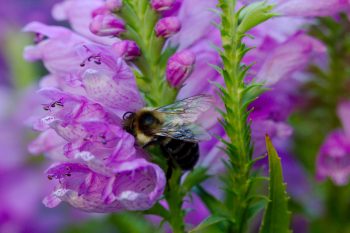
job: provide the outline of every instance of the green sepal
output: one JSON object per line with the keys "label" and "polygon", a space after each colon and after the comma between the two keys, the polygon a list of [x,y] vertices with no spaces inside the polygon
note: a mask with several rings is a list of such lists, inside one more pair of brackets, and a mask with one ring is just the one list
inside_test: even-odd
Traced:
{"label": "green sepal", "polygon": [[212,215],[202,221],[198,226],[193,229],[189,231],[189,233],[202,232],[208,232],[206,231],[202,231],[214,225],[228,220],[222,216]]}
{"label": "green sepal", "polygon": [[184,181],[182,185],[182,190],[185,194],[189,192],[194,186],[198,185],[210,177],[207,172],[208,169],[204,167],[198,167],[188,174]]}

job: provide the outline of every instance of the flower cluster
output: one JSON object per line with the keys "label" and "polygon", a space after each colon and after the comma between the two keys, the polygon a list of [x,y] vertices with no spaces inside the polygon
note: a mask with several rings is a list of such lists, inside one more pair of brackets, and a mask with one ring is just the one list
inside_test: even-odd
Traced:
{"label": "flower cluster", "polygon": [[[135,145],[135,139],[122,128],[121,122],[124,112],[133,112],[146,105],[143,97],[147,97],[147,92],[141,94],[138,89],[136,76],[141,72],[132,63],[145,54],[144,44],[129,39],[121,40],[131,28],[116,13],[123,10],[123,2],[116,0],[101,1],[67,0],[54,7],[53,14],[56,20],[68,20],[73,30],[57,26],[48,26],[34,21],[25,27],[25,31],[35,33],[37,37],[36,44],[25,49],[24,57],[31,61],[42,60],[49,74],[41,80],[39,93],[43,99],[41,109],[37,114],[34,129],[41,132],[39,136],[29,147],[30,151],[35,154],[45,153],[56,162],[47,170],[48,178],[56,183],[55,190],[43,200],[46,206],[53,207],[64,201],[77,208],[92,212],[110,212],[124,210],[145,210],[153,206],[162,196],[166,183],[164,172],[157,164],[150,162],[149,155]],[[325,47],[317,40],[307,35],[302,29],[302,25],[309,23],[307,17],[331,15],[348,5],[335,1],[331,5],[315,3],[302,4],[297,0],[291,1],[271,1],[276,3],[275,11],[283,16],[265,23],[249,31],[256,39],[246,41],[247,46],[257,48],[247,53],[243,61],[248,65],[254,63],[247,76],[246,82],[261,82],[270,88],[249,106],[253,141],[256,157],[265,153],[264,138],[266,133],[270,135],[280,151],[286,149],[292,130],[287,120],[297,103],[299,86],[303,78],[302,73],[311,61],[325,53]],[[171,88],[178,92],[176,98],[180,99],[202,93],[214,95],[216,108],[222,106],[214,83],[223,84],[222,78],[211,66],[221,66],[222,62],[216,48],[221,46],[220,31],[214,26],[213,22],[220,22],[218,17],[211,9],[216,8],[217,0],[187,0],[151,0],[151,7],[160,16],[151,32],[157,38],[165,41],[165,47],[177,47],[176,52],[167,59],[163,77]],[[201,165],[215,164],[210,168],[212,172],[222,171],[224,166],[218,162],[224,155],[219,148],[221,142],[215,138],[207,142],[201,143]],[[215,134],[225,138],[225,134],[213,109],[211,114],[207,114],[201,119],[205,128]],[[239,7],[245,2],[241,1]],[[327,154],[332,152],[321,152]]]}
{"label": "flower cluster", "polygon": [[[116,37],[110,45],[103,44],[100,39],[94,40],[95,36],[80,28],[88,36],[84,37],[63,27],[49,26],[35,22],[26,26],[25,31],[33,32],[46,38],[32,46],[26,48],[24,56],[29,60],[42,60],[45,66],[51,72],[41,81],[39,93],[43,98],[42,109],[37,115],[38,119],[34,124],[34,129],[42,132],[36,140],[29,147],[30,151],[35,154],[44,153],[56,161],[47,171],[48,178],[57,182],[55,189],[44,201],[45,205],[52,207],[58,205],[61,201],[65,201],[78,208],[93,212],[108,212],[122,210],[142,210],[150,208],[162,195],[165,185],[165,177],[163,172],[157,165],[147,161],[147,155],[134,146],[134,138],[122,129],[121,120],[123,113],[141,108],[144,104],[137,89],[133,73],[120,54],[114,53],[113,44],[120,42]],[[57,15],[60,7],[64,7],[65,12],[74,28],[82,18],[80,14],[81,8],[69,4],[85,4],[85,1],[65,1],[63,6],[57,6],[54,11]],[[92,17],[96,7],[104,7],[103,3],[99,1],[92,1],[89,5],[91,12],[84,12],[92,18],[87,18],[83,25],[87,25],[98,16]],[[61,17],[64,9],[60,9]]]}

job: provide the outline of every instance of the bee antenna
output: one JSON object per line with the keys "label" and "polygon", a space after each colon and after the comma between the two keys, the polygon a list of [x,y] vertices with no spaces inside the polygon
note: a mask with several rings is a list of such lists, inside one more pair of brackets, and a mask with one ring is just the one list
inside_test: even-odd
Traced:
{"label": "bee antenna", "polygon": [[124,113],[122,118],[124,119],[122,120],[125,120],[130,117],[130,116],[134,114],[134,112],[126,112]]}

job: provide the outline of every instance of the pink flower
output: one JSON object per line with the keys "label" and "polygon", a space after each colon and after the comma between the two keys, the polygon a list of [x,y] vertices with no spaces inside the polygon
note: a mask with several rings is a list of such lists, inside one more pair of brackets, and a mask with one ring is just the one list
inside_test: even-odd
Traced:
{"label": "pink flower", "polygon": [[141,55],[141,51],[136,42],[128,40],[124,40],[113,44],[113,46],[112,47],[117,56],[120,57],[124,58],[126,60],[131,60]]}
{"label": "pink flower", "polygon": [[157,11],[163,11],[171,9],[172,5],[173,6],[175,2],[175,0],[151,0],[151,6]]}
{"label": "pink flower", "polygon": [[120,19],[111,14],[105,14],[101,15],[96,15],[91,22],[89,27],[91,32],[96,35],[101,36],[117,36],[124,32],[125,32],[125,27],[124,22]]}
{"label": "pink flower", "polygon": [[105,5],[109,10],[114,11],[119,11],[117,10],[121,9],[122,5],[122,0],[106,0]]}
{"label": "pink flower", "polygon": [[338,185],[345,185],[349,182],[350,172],[350,136],[349,127],[350,123],[349,119],[350,113],[350,102],[341,102],[338,107],[338,115],[342,123],[343,130],[336,130],[332,132],[328,135],[320,149],[317,160],[317,178],[322,179],[329,177]]}
{"label": "pink flower", "polygon": [[183,50],[183,51],[175,53],[168,61],[166,71],[166,77],[170,85],[177,88],[181,87],[181,86],[185,81],[190,74],[191,74],[193,66],[195,62],[195,57],[194,53],[189,50]]}
{"label": "pink flower", "polygon": [[[120,117],[127,111],[135,111],[143,107],[144,103],[137,88],[134,75],[130,68],[121,57],[114,53],[112,47],[106,43],[98,43],[91,41],[95,37],[84,38],[67,29],[60,27],[47,26],[39,23],[30,23],[24,30],[44,35],[42,39],[35,45],[27,47],[24,54],[28,60],[43,60],[45,67],[51,72],[40,82],[41,88],[38,93],[42,96],[41,111],[37,112],[33,128],[41,133],[37,139],[30,144],[29,148],[32,153],[44,153],[57,162],[47,170],[48,177],[56,186],[52,193],[44,199],[45,206],[54,207],[62,201],[82,210],[92,212],[108,212],[126,210],[141,210],[148,209],[157,202],[163,192],[166,183],[163,171],[157,165],[147,161],[148,156],[135,146],[134,137],[122,129]],[[107,17],[106,13],[95,17]]]}
{"label": "pink flower", "polygon": [[55,5],[52,11],[52,14],[55,19],[60,21],[64,20],[68,20],[73,30],[79,34],[95,42],[110,45],[118,40],[117,38],[105,37],[101,37],[94,34],[90,31],[89,26],[92,20],[94,15],[93,13],[96,9],[101,8],[106,8],[104,0],[88,0],[90,1],[82,0],[64,0],[63,2]]}
{"label": "pink flower", "polygon": [[181,26],[180,22],[177,17],[166,17],[159,20],[155,27],[155,31],[157,36],[167,38],[173,35],[178,32],[181,28]]}
{"label": "pink flower", "polygon": [[292,16],[303,16],[307,17],[322,16],[330,16],[335,14],[341,11],[347,11],[350,7],[350,2],[347,0],[326,0],[328,1],[310,0],[306,1],[302,0],[288,0],[290,1],[282,0],[276,0],[276,6],[275,11],[283,15]]}

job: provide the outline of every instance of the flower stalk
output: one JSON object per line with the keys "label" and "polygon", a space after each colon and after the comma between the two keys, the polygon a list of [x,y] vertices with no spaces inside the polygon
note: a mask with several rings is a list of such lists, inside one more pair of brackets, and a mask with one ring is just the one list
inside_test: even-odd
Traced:
{"label": "flower stalk", "polygon": [[[121,9],[117,13],[126,23],[126,33],[122,34],[122,39],[132,40],[136,42],[140,49],[141,53],[138,57],[133,60],[134,65],[139,69],[133,69],[136,74],[138,87],[144,94],[148,106],[155,107],[163,106],[173,103],[179,89],[170,85],[165,79],[165,75],[167,62],[170,57],[176,50],[172,48],[168,48],[164,49],[165,41],[165,36],[158,35],[157,27],[161,21],[159,13],[153,8],[149,0],[125,0]],[[181,180],[182,172],[180,168],[174,168],[171,178],[168,182],[164,196],[168,204],[169,212],[167,220],[172,228],[174,233],[185,233],[185,228],[184,217],[185,213],[182,209],[183,199],[185,194],[181,185]],[[157,156],[157,152],[153,151],[158,158],[162,156]]]}
{"label": "flower stalk", "polygon": [[[269,11],[271,7],[264,4],[253,4],[240,10],[236,14],[236,1],[228,0],[219,0],[219,7],[221,10],[221,23],[220,27],[223,49],[219,51],[223,64],[223,68],[215,67],[221,74],[225,82],[225,86],[219,85],[221,97],[224,103],[225,109],[220,111],[223,119],[222,124],[228,136],[228,140],[223,140],[226,146],[225,150],[229,158],[229,162],[227,163],[228,175],[225,179],[226,198],[225,203],[231,211],[231,219],[230,232],[234,232],[238,233],[245,232],[248,221],[248,210],[250,206],[252,179],[251,173],[252,157],[253,150],[250,135],[250,125],[247,119],[249,112],[247,109],[248,104],[254,100],[261,91],[261,85],[253,83],[245,83],[244,79],[249,67],[241,64],[243,57],[249,50],[242,41],[245,35],[246,31],[273,16]],[[258,12],[261,17],[255,18],[251,16],[250,12]]]}
{"label": "flower stalk", "polygon": [[164,79],[165,68],[167,59],[172,55],[171,49],[167,49],[163,51],[165,40],[163,37],[156,37],[155,27],[159,19],[159,15],[151,6],[148,0],[125,0],[122,7],[118,13],[119,16],[123,18],[126,23],[126,32],[121,37],[124,39],[132,40],[136,42],[140,48],[141,52],[141,56],[134,60],[134,64],[137,66],[138,70],[134,70],[138,78],[137,80],[139,89],[145,94],[147,104],[151,106],[162,106],[172,103],[175,99],[177,93],[176,89],[171,87]]}

